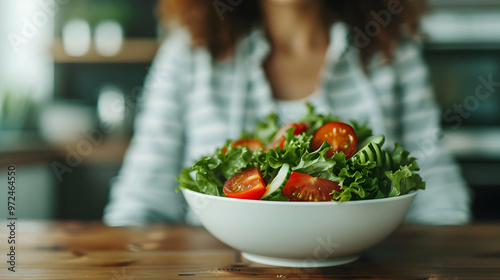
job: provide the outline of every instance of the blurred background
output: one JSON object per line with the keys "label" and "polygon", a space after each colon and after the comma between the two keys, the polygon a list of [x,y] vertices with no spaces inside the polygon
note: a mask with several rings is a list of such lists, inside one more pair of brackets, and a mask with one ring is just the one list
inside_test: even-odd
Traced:
{"label": "blurred background", "polygon": [[[17,168],[17,217],[28,219],[74,219],[91,220],[100,219],[107,200],[110,182],[117,173],[131,136],[135,107],[140,96],[144,79],[159,43],[165,36],[163,24],[157,20],[155,9],[156,0],[45,0],[1,0],[0,5],[0,105],[0,170],[6,170],[8,165],[15,164]],[[455,155],[475,196],[473,211],[476,220],[500,219],[500,205],[497,201],[500,196],[500,0],[430,0],[431,10],[422,23],[425,40],[425,55],[431,71],[433,86],[443,111],[444,147]],[[6,172],[0,172],[0,182],[7,182]],[[6,200],[1,199],[0,209],[6,209]],[[0,217],[6,216],[6,211],[0,211]]]}

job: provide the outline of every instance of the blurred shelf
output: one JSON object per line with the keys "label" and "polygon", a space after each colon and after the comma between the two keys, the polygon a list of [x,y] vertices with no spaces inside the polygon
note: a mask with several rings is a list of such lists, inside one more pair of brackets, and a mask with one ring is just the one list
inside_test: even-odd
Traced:
{"label": "blurred shelf", "polygon": [[473,0],[475,1],[467,0],[428,0],[429,4],[433,7],[473,7],[482,7],[499,6],[499,3],[500,4],[498,0]]}
{"label": "blurred shelf", "polygon": [[0,166],[17,165],[23,165],[37,163],[42,163],[50,161],[55,159],[64,157],[63,151],[52,146],[42,143],[22,143],[22,141],[17,143],[9,145],[7,144],[2,146],[0,150]]}
{"label": "blurred shelf", "polygon": [[500,42],[495,43],[491,42],[479,43],[464,42],[460,43],[461,42],[449,43],[442,43],[428,42],[424,44],[424,49],[427,51],[480,51],[484,50],[489,51],[500,51]]}
{"label": "blurred shelf", "polygon": [[463,159],[475,159],[500,161],[500,128],[496,127],[479,127],[477,128],[462,128],[454,130],[449,128],[444,130],[445,135],[443,141],[444,148],[449,152],[458,158]]}
{"label": "blurred shelf", "polygon": [[64,49],[62,39],[55,39],[51,50],[53,56],[54,62],[59,63],[148,63],[152,61],[159,46],[157,39],[128,39],[124,40],[121,49],[117,55],[113,56],[103,56],[97,52],[93,44],[87,54],[78,57],[67,55]]}
{"label": "blurred shelf", "polygon": [[[56,161],[65,164],[68,156],[76,151],[80,142],[63,144],[50,144],[40,139],[26,140],[21,139],[17,142],[3,143],[0,147],[0,166],[39,163]],[[130,139],[106,139],[101,143],[95,145],[91,145],[91,150],[89,154],[77,154],[81,159],[83,164],[92,164],[96,165],[105,164],[113,164],[120,165],[124,155],[129,145]],[[69,149],[74,151],[70,153]]]}

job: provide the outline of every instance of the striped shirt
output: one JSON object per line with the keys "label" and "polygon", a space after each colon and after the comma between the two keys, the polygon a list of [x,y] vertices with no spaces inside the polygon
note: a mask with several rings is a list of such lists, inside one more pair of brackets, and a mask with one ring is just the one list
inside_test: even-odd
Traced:
{"label": "striped shirt", "polygon": [[[175,179],[182,168],[191,164],[200,157],[212,153],[228,139],[237,139],[243,129],[251,132],[257,121],[262,120],[271,112],[278,111],[281,123],[299,118],[302,110],[297,109],[297,104],[275,101],[262,65],[271,48],[263,31],[257,28],[238,43],[234,54],[230,59],[215,61],[205,47],[190,48],[190,35],[184,30],[177,30],[162,44],[146,79],[144,94],[140,101],[141,107],[136,119],[134,135],[119,174],[113,181],[109,202],[105,209],[104,220],[109,225],[137,225],[149,222],[165,221],[172,223],[180,222],[192,216],[181,194],[174,191],[178,184]],[[373,55],[367,72],[362,69],[358,50],[348,43],[348,27],[339,22],[330,28],[330,43],[316,89],[307,100],[315,106],[317,112],[324,114],[329,113],[346,120],[367,121],[375,133],[386,135],[386,148],[391,148],[395,142],[399,142],[414,155],[418,157],[422,176],[427,183],[427,190],[419,192],[407,218],[411,222],[433,224],[461,224],[470,220],[470,195],[459,169],[450,156],[440,148],[439,137],[440,112],[428,83],[428,73],[418,44],[409,40],[400,44],[391,63],[384,63],[381,55]]]}

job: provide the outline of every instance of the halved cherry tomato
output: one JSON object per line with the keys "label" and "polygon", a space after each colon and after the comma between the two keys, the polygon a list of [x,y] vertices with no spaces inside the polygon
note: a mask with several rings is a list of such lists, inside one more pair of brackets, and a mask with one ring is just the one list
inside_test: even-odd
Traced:
{"label": "halved cherry tomato", "polygon": [[257,167],[252,167],[234,175],[226,181],[223,187],[223,191],[226,196],[233,198],[246,199],[257,200],[261,199],[266,191],[266,186],[264,183],[261,173]]}
{"label": "halved cherry tomato", "polygon": [[324,142],[328,142],[332,147],[326,154],[327,157],[332,157],[334,153],[342,152],[346,155],[346,159],[350,158],[355,152],[357,145],[357,137],[353,127],[348,124],[340,122],[331,122],[321,126],[318,130],[314,135],[312,141],[312,146],[314,150],[317,150]]}
{"label": "halved cherry tomato", "polygon": [[307,129],[307,124],[303,123],[288,123],[283,126],[278,131],[273,138],[271,142],[268,147],[270,149],[274,149],[279,146],[282,150],[284,148],[285,140],[286,142],[285,134],[287,130],[293,127],[295,128],[293,133],[294,135],[298,135]]}
{"label": "halved cherry tomato", "polygon": [[258,149],[265,149],[264,145],[260,140],[254,139],[242,139],[233,143],[233,147],[244,146],[245,146],[252,152]]}
{"label": "halved cherry tomato", "polygon": [[[232,147],[246,146],[249,150],[253,152],[258,149],[262,149],[263,150],[265,149],[264,145],[261,141],[257,139],[250,138],[248,139],[242,139],[235,141],[232,145]],[[224,147],[221,150],[223,154],[226,154],[228,148]]]}
{"label": "halved cherry tomato", "polygon": [[338,183],[326,179],[315,177],[305,174],[297,172],[292,172],[286,184],[283,189],[283,194],[287,197],[292,201],[331,201],[333,197],[332,192],[334,190],[341,192],[342,191]]}

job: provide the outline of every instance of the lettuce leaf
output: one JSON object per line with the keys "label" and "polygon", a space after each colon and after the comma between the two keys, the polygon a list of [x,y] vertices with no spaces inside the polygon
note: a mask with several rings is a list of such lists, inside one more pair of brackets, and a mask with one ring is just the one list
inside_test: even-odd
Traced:
{"label": "lettuce leaf", "polygon": [[391,183],[391,188],[389,194],[388,192],[388,197],[392,197],[397,196],[408,193],[413,190],[421,189],[425,189],[425,182],[423,182],[422,178],[412,170],[411,166],[402,166],[401,169],[394,172],[388,171],[384,174],[390,179]]}
{"label": "lettuce leaf", "polygon": [[241,138],[254,138],[259,140],[263,142],[267,146],[271,141],[274,136],[279,129],[278,124],[277,116],[275,113],[271,113],[264,122],[258,122],[256,126],[256,130],[253,132],[248,132],[244,131]]}
{"label": "lettuce leaf", "polygon": [[421,189],[425,189],[425,183],[419,175],[414,172],[420,170],[415,158],[409,156],[409,152],[403,149],[403,147],[397,142],[391,154],[395,166],[400,167],[395,170],[388,171],[384,174],[391,180],[391,188],[388,197],[397,196],[408,193],[413,190]]}
{"label": "lettuce leaf", "polygon": [[239,147],[233,148],[230,141],[224,146],[227,150],[226,153],[221,152],[223,148],[217,150],[214,156],[204,156],[191,167],[183,169],[177,179],[181,185],[176,189],[186,188],[203,193],[218,196],[224,196],[222,189],[224,182],[231,177],[239,172],[251,167],[256,166],[260,169],[266,169],[267,164],[264,151],[259,150],[252,152],[246,147]]}
{"label": "lettuce leaf", "polygon": [[348,161],[348,165],[339,172],[340,185],[343,191],[339,192],[334,191],[333,196],[334,200],[343,201],[392,197],[406,194],[413,190],[421,189],[425,189],[425,184],[419,174],[415,173],[419,168],[415,158],[409,156],[409,152],[405,150],[399,143],[396,143],[394,149],[390,154],[394,162],[392,170],[385,170],[373,162],[369,162],[362,164],[355,160]]}

